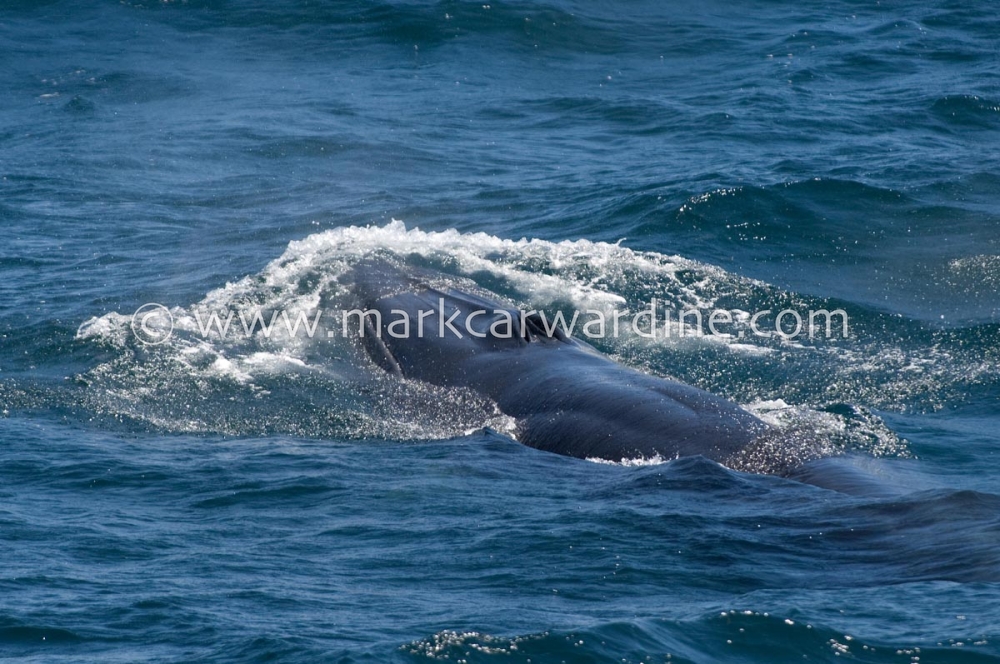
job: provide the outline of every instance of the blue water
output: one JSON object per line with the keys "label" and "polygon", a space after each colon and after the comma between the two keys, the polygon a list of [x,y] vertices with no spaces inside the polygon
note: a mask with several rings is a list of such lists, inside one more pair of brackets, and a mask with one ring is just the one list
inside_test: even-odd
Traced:
{"label": "blue water", "polygon": [[[394,662],[1000,662],[1000,120],[1000,16],[990,2],[638,2],[606,7],[597,3],[326,2],[280,0],[7,0],[0,11],[0,655],[29,661]],[[476,395],[387,380],[348,339],[263,338],[205,340],[195,333],[193,315],[211,309],[312,311],[345,303],[350,267],[371,252],[470,281],[526,308],[619,307],[636,310],[652,296],[682,307],[845,309],[852,324],[848,339],[609,339],[596,345],[624,364],[724,394],[779,426],[811,429],[880,488],[856,495],[771,476],[736,472],[697,457],[660,463],[603,464],[535,451],[512,440],[512,423]],[[167,343],[147,347],[130,334],[129,315],[148,301],[169,306],[177,326]]]}

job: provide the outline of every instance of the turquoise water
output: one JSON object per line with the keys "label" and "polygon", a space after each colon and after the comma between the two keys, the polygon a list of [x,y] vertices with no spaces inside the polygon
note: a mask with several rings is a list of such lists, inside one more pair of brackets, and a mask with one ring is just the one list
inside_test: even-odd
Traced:
{"label": "turquoise water", "polygon": [[[0,14],[0,656],[32,661],[527,662],[983,662],[1000,660],[1000,380],[1000,185],[995,156],[1000,139],[1000,21],[991,3],[636,3],[613,8],[584,3],[85,2],[7,2]],[[853,495],[771,476],[736,472],[701,458],[611,465],[561,457],[517,444],[511,420],[477,395],[388,379],[349,338],[206,338],[196,333],[198,313],[334,309],[349,303],[349,270],[371,253],[444,274],[530,309],[641,308],[653,296],[680,309],[844,309],[852,322],[847,339],[675,338],[650,342],[633,334],[594,343],[621,363],[723,394],[778,426],[811,430],[880,489]],[[131,312],[152,301],[169,307],[176,327],[165,344],[144,345],[130,331]]]}

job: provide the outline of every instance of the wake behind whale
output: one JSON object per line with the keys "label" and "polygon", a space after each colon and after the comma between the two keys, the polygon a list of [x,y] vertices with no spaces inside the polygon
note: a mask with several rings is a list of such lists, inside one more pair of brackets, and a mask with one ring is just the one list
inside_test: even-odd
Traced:
{"label": "wake behind whale", "polygon": [[[198,302],[171,308],[172,334],[163,344],[147,346],[134,336],[129,315],[112,312],[85,322],[78,331],[78,340],[101,350],[102,362],[78,378],[82,407],[139,428],[249,436],[277,433],[331,440],[448,440],[485,426],[545,451],[617,463],[666,461],[681,456],[701,455],[738,471],[795,476],[811,458],[823,469],[812,477],[830,477],[828,457],[848,454],[864,465],[887,456],[906,456],[906,445],[875,414],[835,397],[848,396],[831,388],[862,390],[865,404],[883,405],[859,378],[871,358],[864,339],[812,347],[773,339],[687,336],[647,339],[629,329],[593,342],[598,350],[529,316],[520,321],[518,307],[543,311],[640,311],[653,296],[675,308],[778,309],[789,305],[787,293],[690,260],[586,241],[506,240],[487,235],[420,231],[395,222],[383,227],[340,227],[296,241],[261,271],[209,292]],[[343,311],[381,309],[385,329],[394,322],[393,309],[413,312],[444,309],[461,331],[469,325],[482,336],[396,339],[391,335],[360,340],[343,335]],[[244,333],[241,320],[273,319],[276,313],[319,322],[311,332],[256,328]],[[512,334],[495,334],[496,310],[512,312]],[[213,317],[234,322],[228,335],[201,324]],[[739,400],[740,405],[710,393],[718,391]],[[469,315],[482,308],[493,317]],[[830,308],[826,301],[814,301],[815,308]]]}

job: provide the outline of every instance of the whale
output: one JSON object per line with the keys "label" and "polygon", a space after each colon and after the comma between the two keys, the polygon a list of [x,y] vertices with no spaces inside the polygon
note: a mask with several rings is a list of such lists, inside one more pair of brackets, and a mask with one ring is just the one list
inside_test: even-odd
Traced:
{"label": "whale", "polygon": [[533,448],[572,457],[615,462],[702,456],[734,469],[773,474],[787,474],[803,460],[773,427],[734,402],[694,386],[625,366],[531,312],[525,313],[478,288],[457,288],[454,278],[415,268],[405,269],[386,260],[367,259],[355,267],[350,279],[358,307],[345,317],[351,319],[365,351],[377,367],[401,379],[421,381],[438,386],[468,389],[485,397],[516,422],[516,440]]}

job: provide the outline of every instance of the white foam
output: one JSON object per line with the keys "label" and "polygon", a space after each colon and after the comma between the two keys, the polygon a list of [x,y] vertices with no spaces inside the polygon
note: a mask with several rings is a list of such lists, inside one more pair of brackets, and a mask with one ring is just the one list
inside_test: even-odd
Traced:
{"label": "white foam", "polygon": [[[717,268],[679,257],[636,251],[614,244],[584,240],[549,241],[534,239],[508,240],[484,233],[463,234],[453,229],[434,233],[407,227],[398,219],[383,226],[335,228],[290,243],[281,256],[267,265],[259,274],[246,277],[209,292],[199,303],[172,309],[174,336],[167,345],[182,354],[194,344],[203,352],[250,345],[233,356],[263,349],[303,361],[303,355],[316,344],[304,334],[290,335],[280,319],[268,336],[258,330],[252,339],[239,339],[245,321],[231,317],[227,342],[201,336],[213,312],[224,320],[227,312],[236,312],[251,320],[255,311],[283,311],[291,319],[312,320],[321,305],[343,302],[347,290],[340,280],[364,256],[389,253],[402,260],[418,256],[428,263],[446,265],[453,274],[464,277],[487,274],[507,284],[522,306],[536,308],[570,305],[581,312],[598,311],[609,317],[614,310],[644,309],[647,304],[634,294],[637,286],[685,308],[710,309],[720,285],[740,280]],[[128,342],[130,316],[112,312],[81,324],[76,337],[121,345]],[[752,344],[732,344],[730,339],[693,335],[693,330],[676,328],[670,338],[645,339],[623,328],[621,342],[612,339],[611,344],[728,343],[743,352],[752,352]],[[235,372],[232,377],[244,381],[251,372]],[[327,317],[323,322],[329,326],[338,322]],[[683,281],[677,277],[682,270],[688,276]]]}
{"label": "white foam", "polygon": [[658,454],[648,457],[624,458],[618,461],[614,461],[596,457],[587,457],[586,460],[590,462],[607,465],[612,465],[626,467],[640,467],[661,465],[677,458],[669,459],[665,458]]}
{"label": "white foam", "polygon": [[[151,423],[173,421],[186,430],[209,430],[218,421],[227,433],[240,433],[241,422],[253,419],[255,413],[217,414],[218,405],[207,401],[201,419],[181,415],[192,405],[190,394],[213,390],[260,396],[275,377],[307,375],[314,381],[303,388],[323,393],[331,404],[351,403],[351,412],[338,420],[342,435],[372,435],[402,438],[450,437],[486,426],[513,436],[516,424],[480,398],[407,382],[367,397],[359,396],[357,374],[365,363],[353,340],[340,337],[339,322],[326,315],[314,337],[288,334],[280,320],[269,336],[259,331],[247,338],[238,317],[231,322],[236,334],[202,336],[206,315],[231,311],[252,318],[253,312],[285,311],[292,320],[301,314],[311,321],[315,313],[354,305],[346,278],[357,263],[372,255],[387,255],[402,263],[430,265],[457,279],[487,280],[522,307],[610,311],[645,309],[651,296],[678,309],[712,309],[720,296],[738,302],[767,291],[768,286],[683,257],[636,251],[617,244],[580,240],[503,239],[486,233],[429,232],[393,220],[382,226],[335,228],[294,241],[260,272],[228,283],[207,293],[198,303],[172,308],[173,336],[162,345],[146,347],[147,353],[133,353],[139,344],[130,331],[131,315],[114,312],[84,322],[77,331],[77,339],[108,344],[121,349],[120,357],[90,372],[87,378],[102,384],[118,412],[130,409]],[[602,341],[602,349],[632,365],[662,373],[664,352],[714,347],[749,357],[802,352],[802,348],[784,344],[764,346],[731,337],[693,336],[690,329],[672,328],[673,336],[651,340],[636,334],[625,323],[621,338]],[[868,357],[839,349],[831,360],[861,370]],[[783,410],[752,404],[761,417],[780,424]],[[930,373],[933,367],[898,359],[908,374]],[[650,459],[623,459],[618,465],[652,465],[669,461],[658,457]],[[294,410],[281,414],[282,422],[295,420],[299,414]],[[736,311],[736,319],[745,321],[749,312]]]}

